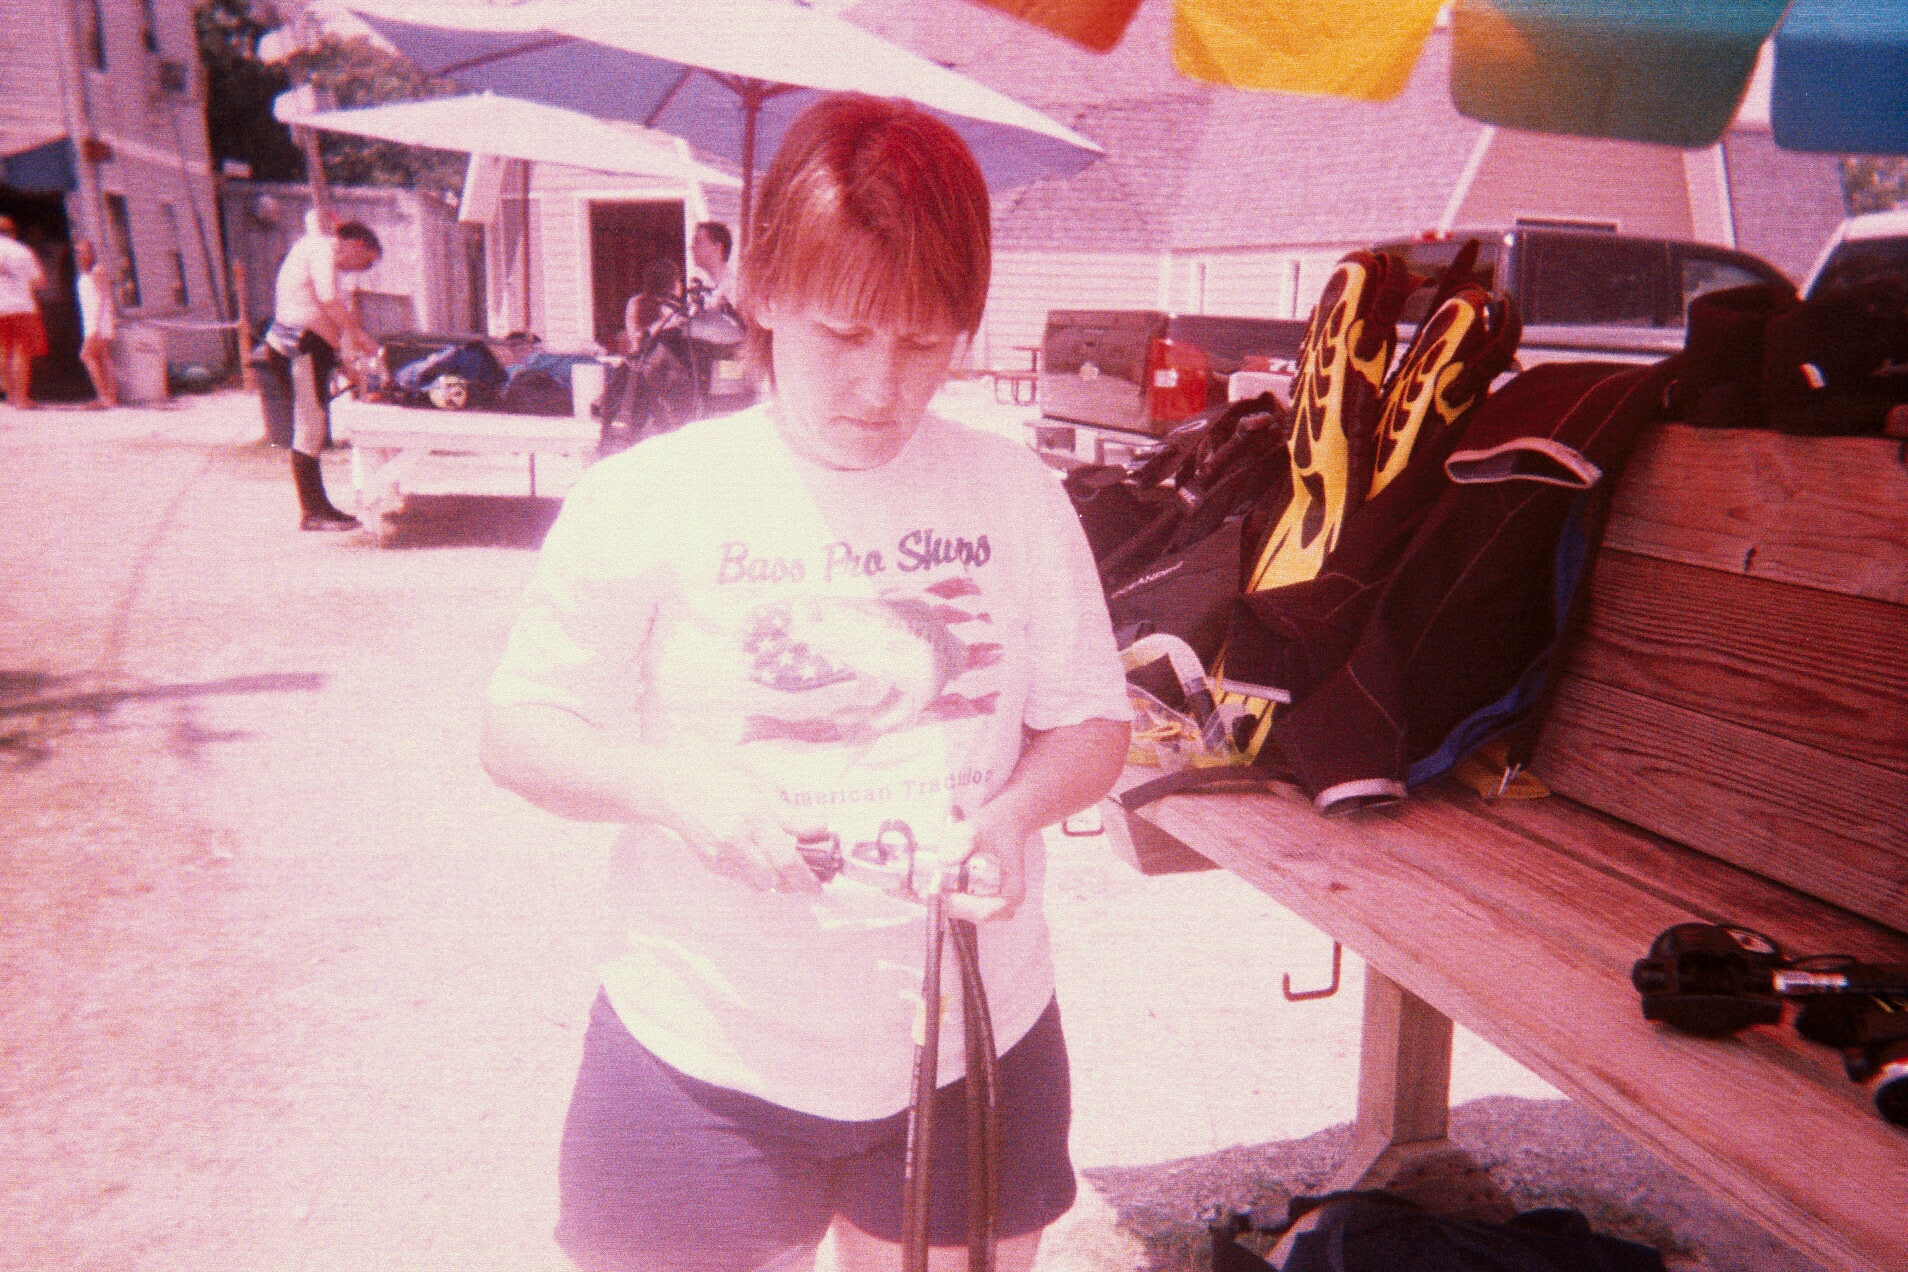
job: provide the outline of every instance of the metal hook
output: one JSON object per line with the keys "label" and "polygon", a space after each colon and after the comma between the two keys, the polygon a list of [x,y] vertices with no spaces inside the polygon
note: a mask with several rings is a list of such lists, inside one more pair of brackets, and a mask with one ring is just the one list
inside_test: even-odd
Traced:
{"label": "metal hook", "polygon": [[1326,998],[1336,993],[1339,987],[1342,958],[1342,944],[1335,940],[1333,944],[1331,981],[1328,987],[1320,990],[1302,991],[1296,992],[1292,990],[1290,973],[1284,974],[1282,988],[1284,998],[1289,1002],[1296,1002]]}

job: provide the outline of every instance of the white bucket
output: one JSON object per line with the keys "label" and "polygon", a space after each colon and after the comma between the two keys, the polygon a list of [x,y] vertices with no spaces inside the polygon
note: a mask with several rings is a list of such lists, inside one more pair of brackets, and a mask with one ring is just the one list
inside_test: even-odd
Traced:
{"label": "white bucket", "polygon": [[112,343],[112,359],[120,400],[129,404],[160,402],[168,398],[166,370],[166,342],[162,331],[144,324],[122,322]]}

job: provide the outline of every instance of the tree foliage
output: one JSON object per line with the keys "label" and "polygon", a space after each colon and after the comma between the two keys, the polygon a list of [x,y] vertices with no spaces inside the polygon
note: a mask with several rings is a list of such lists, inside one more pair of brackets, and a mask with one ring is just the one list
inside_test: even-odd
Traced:
{"label": "tree foliage", "polygon": [[1842,176],[1847,210],[1850,215],[1887,210],[1895,207],[1908,205],[1908,157],[1850,157],[1842,159]]}
{"label": "tree foliage", "polygon": [[[304,154],[272,113],[273,99],[296,83],[310,82],[339,109],[440,96],[458,91],[454,85],[425,76],[407,61],[363,40],[328,39],[279,66],[265,63],[258,58],[259,39],[275,26],[275,18],[248,0],[202,0],[195,14],[200,49],[208,72],[208,124],[215,160],[236,159],[249,164],[255,177],[266,180],[304,180]],[[341,185],[390,186],[453,193],[462,189],[465,155],[331,133],[320,133],[320,149],[328,182]]]}
{"label": "tree foliage", "polygon": [[285,128],[272,117],[272,100],[290,86],[285,68],[260,62],[257,52],[258,41],[270,28],[259,21],[246,0],[206,0],[194,11],[197,42],[207,73],[208,90],[206,108],[208,132],[215,164],[231,158],[248,165],[257,179],[287,181],[304,179],[304,159]]}

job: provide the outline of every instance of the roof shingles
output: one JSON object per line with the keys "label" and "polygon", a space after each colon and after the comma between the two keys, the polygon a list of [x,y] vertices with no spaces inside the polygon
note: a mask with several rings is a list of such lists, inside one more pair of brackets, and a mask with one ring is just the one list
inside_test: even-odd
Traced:
{"label": "roof shingles", "polygon": [[1726,136],[1724,145],[1738,248],[1764,257],[1800,285],[1812,267],[1817,255],[1846,213],[1837,157],[1777,150],[1771,132],[1739,128]]}
{"label": "roof shingles", "polygon": [[997,245],[1007,249],[1106,251],[1206,250],[1381,238],[1435,224],[1469,154],[1479,126],[1458,117],[1445,92],[1449,37],[1434,35],[1406,89],[1392,102],[1373,104],[1216,88],[1187,79],[1172,69],[1170,0],[1145,0],[1119,46],[1100,56],[977,5],[916,0],[868,0],[848,12],[849,19],[1048,113],[1103,145],[1108,157],[1068,179],[1043,180],[999,198],[996,213]]}
{"label": "roof shingles", "polygon": [[1450,39],[1442,31],[1431,36],[1404,91],[1383,104],[1230,90],[1217,97],[1174,218],[1171,242],[1180,251],[1372,241],[1436,226],[1465,166],[1482,126],[1458,115],[1446,92]]}
{"label": "roof shingles", "polygon": [[[864,0],[845,17],[1059,119],[1102,144],[1108,155],[1071,178],[1043,180],[999,196],[995,214],[997,245],[1010,250],[1192,252],[1259,251],[1377,241],[1438,226],[1480,137],[1482,125],[1459,115],[1449,99],[1450,33],[1433,31],[1403,92],[1383,104],[1234,90],[1191,82],[1172,69],[1172,0],[1144,0],[1120,45],[1100,56],[985,7],[951,0]],[[1726,142],[1739,243],[1799,277],[1841,213],[1832,159],[1775,152],[1767,135],[1736,130]],[[1596,206],[1616,195],[1560,159],[1585,147],[1566,141],[1556,163],[1535,152],[1514,165],[1515,204]],[[1686,225],[1688,192],[1678,164],[1631,196],[1683,202],[1663,214]],[[1519,136],[1520,154],[1546,139]]]}

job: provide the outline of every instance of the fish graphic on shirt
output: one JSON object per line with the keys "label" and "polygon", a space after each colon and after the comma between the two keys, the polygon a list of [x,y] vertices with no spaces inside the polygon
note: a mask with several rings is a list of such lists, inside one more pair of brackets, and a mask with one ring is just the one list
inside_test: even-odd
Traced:
{"label": "fish graphic on shirt", "polygon": [[867,599],[822,597],[763,605],[750,614],[740,636],[747,669],[736,706],[742,716],[741,742],[866,747],[883,735],[920,725],[993,714],[999,693],[962,694],[955,683],[968,674],[995,665],[1004,654],[999,643],[962,640],[954,628],[991,624],[991,616],[953,603],[980,595],[980,589],[964,577],[953,577],[916,594]]}

